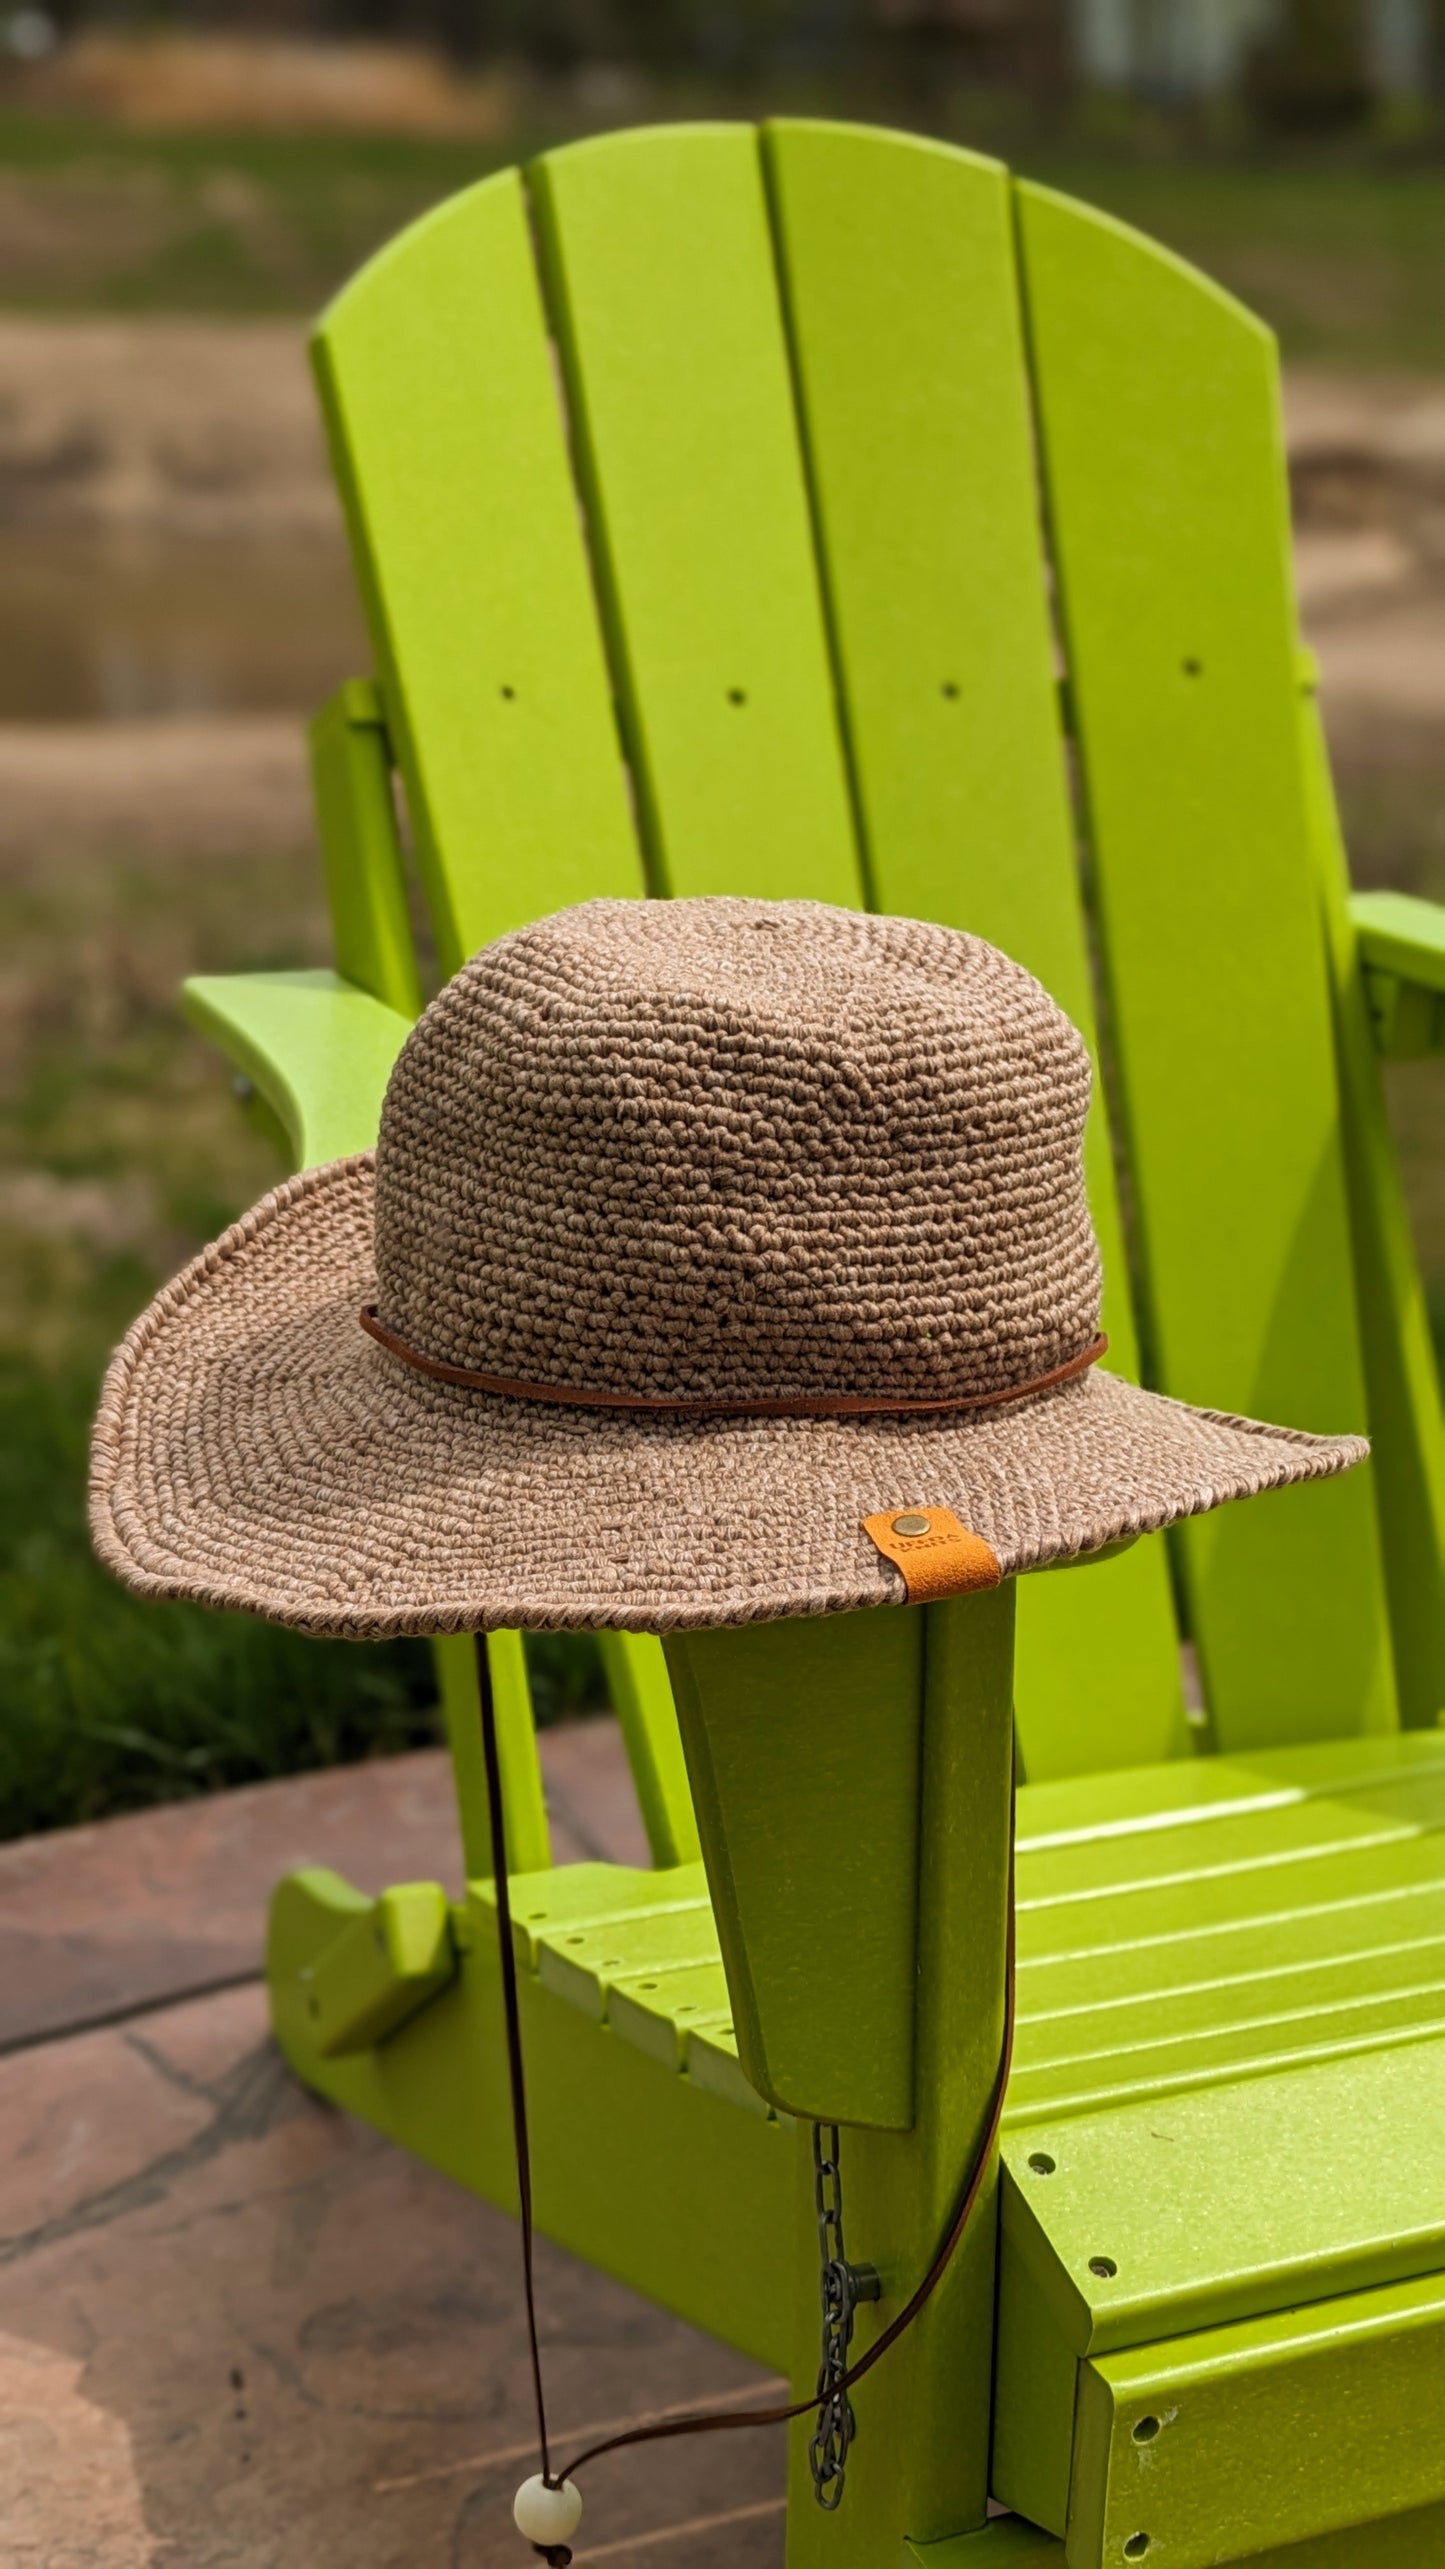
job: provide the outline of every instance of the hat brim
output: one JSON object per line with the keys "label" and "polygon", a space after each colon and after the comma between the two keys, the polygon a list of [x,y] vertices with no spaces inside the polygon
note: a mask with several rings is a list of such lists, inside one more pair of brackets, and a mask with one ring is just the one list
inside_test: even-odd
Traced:
{"label": "hat brim", "polygon": [[168,1286],[132,1328],[106,1376],[93,1447],[90,1524],[100,1557],[137,1593],[254,1612],[312,1633],[361,1639],[500,1627],[663,1630],[832,1613],[902,1602],[905,1583],[862,1530],[867,1514],[944,1505],[992,1546],[1005,1576],[1087,1553],[1243,1496],[1345,1470],[1369,1450],[1358,1436],[1318,1436],[1192,1408],[1095,1370],[1051,1392],[985,1412],[886,1417],[670,1419],[513,1401],[437,1383],[397,1362],[359,1328],[358,1308],[374,1296],[371,1154],[310,1171],[275,1190]]}

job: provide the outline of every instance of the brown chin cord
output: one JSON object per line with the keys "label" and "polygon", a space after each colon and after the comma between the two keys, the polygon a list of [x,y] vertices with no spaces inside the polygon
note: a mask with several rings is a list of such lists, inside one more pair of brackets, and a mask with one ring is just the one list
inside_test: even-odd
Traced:
{"label": "brown chin cord", "polygon": [[[501,1764],[486,1636],[474,1635],[479,1688],[521,2226],[526,2314],[542,2476],[548,2487],[560,2487],[591,2461],[626,2447],[694,2434],[724,2432],[793,2422],[848,2394],[872,2370],[919,2316],[949,2267],[981,2192],[999,2134],[1012,2060],[1016,2005],[1015,1847],[1014,1796],[1011,1779],[1007,1897],[1008,1901],[1004,2027],[999,2066],[985,2129],[948,2229],[929,2269],[903,2308],[867,2349],[827,2391],[792,2404],[737,2411],[659,2417],[589,2446],[557,2473],[552,2471],[537,2323],[534,2275],[534,2223],[516,1958],[512,1927]],[[533,2545],[550,2569],[568,2569],[574,2555],[566,2543]]]}

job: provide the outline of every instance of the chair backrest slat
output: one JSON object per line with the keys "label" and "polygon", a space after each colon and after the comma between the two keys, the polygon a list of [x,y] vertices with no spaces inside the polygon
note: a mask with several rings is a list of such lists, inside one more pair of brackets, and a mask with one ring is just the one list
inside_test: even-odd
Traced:
{"label": "chair backrest slat", "polygon": [[[316,368],[444,973],[506,929],[579,898],[642,893],[644,882],[521,180],[514,170],[464,193],[400,237],[326,313],[313,342]],[[611,1647],[615,1689],[625,1691],[629,1740],[643,1765],[641,1797],[657,1860],[674,1862],[695,1848],[695,1827],[675,1733],[666,1721],[660,1648],[646,1637],[617,1636]],[[475,1746],[475,1682],[468,1648],[443,1645],[442,1672],[465,1807],[481,1804],[467,1742]],[[537,1862],[546,1836],[535,1750],[512,1722],[503,1741],[510,1803],[531,1819],[523,1852]],[[519,1647],[504,1659],[513,1697],[527,1682]]]}
{"label": "chair backrest slat", "polygon": [[450,200],[387,248],[324,314],[313,343],[317,373],[444,974],[503,931],[576,899],[641,891],[641,871],[520,177],[509,171]]}
{"label": "chair backrest slat", "polygon": [[1445,1701],[1445,1425],[1430,1317],[1389,1121],[1369,1001],[1349,914],[1349,875],[1312,671],[1300,700],[1310,826],[1316,852],[1331,971],[1362,1337],[1401,1720],[1411,1727],[1434,1727]]}
{"label": "chair backrest slat", "polygon": [[[860,128],[781,120],[765,130],[765,151],[842,706],[871,896],[880,909],[932,918],[987,936],[1035,972],[1092,1042],[1093,1002],[1054,668],[1006,170],[972,154]],[[1173,1754],[1184,1732],[1177,1637],[1163,1543],[1156,1539],[1086,1576],[1026,1581],[1019,1603],[1017,1689],[1024,1762],[1031,1777]],[[1088,1141],[1090,1196],[1105,1258],[1110,1365],[1136,1376],[1138,1357],[1105,1102],[1097,1090]]]}
{"label": "chair backrest slat", "polygon": [[[1085,793],[1098,921],[1138,1224],[1150,1377],[1159,1389],[1212,1407],[1319,1429],[1364,1428],[1366,1413],[1321,921],[1310,859],[1298,714],[1298,668],[1275,348],[1264,326],[1171,256],[1088,210],[1032,185],[1019,188],[1022,254],[1044,475]],[[1175,1538],[1218,1740],[1229,1748],[1391,1725],[1396,1713],[1374,1485],[1365,1470],[1195,1520]]]}
{"label": "chair backrest slat", "polygon": [[543,159],[532,175],[614,665],[655,890],[679,894],[736,893],[858,902],[861,885],[755,130],[745,126],[649,130],[565,149]]}

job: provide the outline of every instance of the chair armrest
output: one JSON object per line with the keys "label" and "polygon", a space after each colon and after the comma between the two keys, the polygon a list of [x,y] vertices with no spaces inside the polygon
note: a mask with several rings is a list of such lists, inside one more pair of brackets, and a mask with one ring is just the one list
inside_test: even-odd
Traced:
{"label": "chair armrest", "polygon": [[1380,892],[1355,894],[1349,903],[1376,1031],[1377,1047],[1388,1058],[1417,1058],[1445,1047],[1445,907],[1407,895]]}
{"label": "chair armrest", "polygon": [[391,1069],[412,1025],[407,1017],[326,969],[246,975],[196,977],[185,982],[183,1000],[186,1017],[250,1080],[278,1118],[302,1168],[371,1148],[376,1138],[382,1101]]}

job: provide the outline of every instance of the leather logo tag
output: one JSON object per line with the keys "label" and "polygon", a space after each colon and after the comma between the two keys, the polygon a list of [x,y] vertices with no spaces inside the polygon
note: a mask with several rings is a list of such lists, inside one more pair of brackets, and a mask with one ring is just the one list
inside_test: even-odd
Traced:
{"label": "leather logo tag", "polygon": [[1002,1575],[996,1554],[985,1540],[963,1525],[950,1509],[939,1507],[893,1509],[864,1517],[863,1527],[877,1548],[903,1575],[909,1604],[944,1598],[998,1586]]}

